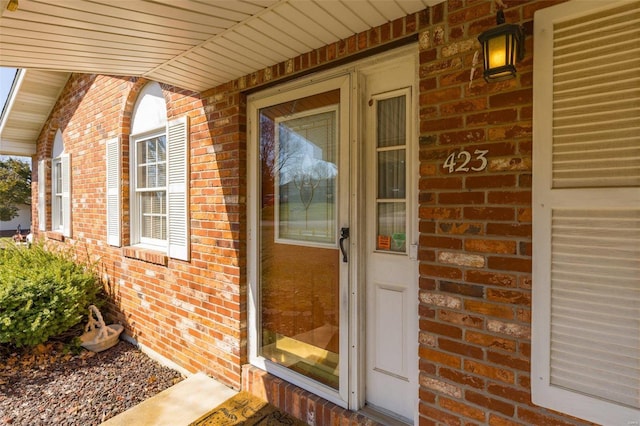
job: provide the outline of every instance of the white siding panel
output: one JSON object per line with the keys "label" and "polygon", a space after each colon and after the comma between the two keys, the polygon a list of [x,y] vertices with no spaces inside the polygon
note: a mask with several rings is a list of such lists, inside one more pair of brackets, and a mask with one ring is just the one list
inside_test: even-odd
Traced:
{"label": "white siding panel", "polygon": [[[198,24],[206,27],[227,28],[236,22],[214,15],[206,15],[193,10],[189,7],[184,7],[184,4],[176,6],[176,2],[171,5],[166,5],[156,2],[128,1],[126,2],[118,2],[119,13],[124,13],[137,12],[145,15],[144,22],[148,22],[160,26],[170,26],[175,21],[183,21],[190,24]],[[113,0],[98,0],[103,4],[114,4]],[[171,18],[168,24],[167,18]]]}
{"label": "white siding panel", "polygon": [[317,4],[323,8],[336,19],[338,19],[343,25],[349,29],[352,34],[356,34],[365,31],[369,28],[365,22],[360,17],[358,13],[354,12],[352,8],[342,0],[325,0]]}
{"label": "white siding panel", "polygon": [[403,11],[400,7],[395,1],[383,0],[369,0],[377,11],[381,13],[386,21],[392,21],[397,18],[404,15]]}
{"label": "white siding panel", "polygon": [[553,130],[554,144],[553,167],[553,185],[557,188],[586,187],[640,186],[640,150],[628,146],[631,141],[640,139],[640,43],[640,9],[637,3],[628,3],[604,12],[599,12],[556,25],[554,29],[553,106]]}
{"label": "white siding panel", "polygon": [[269,39],[277,41],[278,43],[293,50],[290,57],[300,52],[305,52],[311,50],[311,48],[295,38],[288,30],[290,28],[296,28],[291,25],[284,27],[288,31],[283,31],[282,27],[279,27],[274,24],[271,18],[275,16],[280,19],[282,19],[275,14],[271,12],[268,16],[269,21],[268,22],[264,19],[259,19],[253,20],[250,24],[251,27],[268,37]]}
{"label": "white siding panel", "polygon": [[295,8],[292,4],[283,3],[275,9],[279,14],[291,22],[295,22],[300,26],[304,28],[316,38],[322,41],[323,45],[326,45],[336,41],[335,35],[322,27],[321,23],[317,23],[313,17],[309,17],[300,10],[297,4]]}
{"label": "white siding panel", "polygon": [[[554,242],[552,246],[551,299],[552,308],[551,329],[551,381],[553,385],[574,389],[587,394],[640,408],[638,385],[640,381],[640,319],[640,289],[636,286],[640,279],[640,210],[572,210],[558,209],[553,212],[552,233]],[[609,277],[616,278],[618,284],[614,288],[597,282],[582,286],[579,281],[565,279],[575,271],[582,271],[596,274],[606,281]],[[557,238],[572,238],[575,245],[559,244],[555,242]],[[610,247],[620,247],[613,254]]]}
{"label": "white siding panel", "polygon": [[189,197],[188,191],[189,179],[188,155],[189,151],[188,136],[189,129],[187,115],[167,123],[167,159],[168,179],[167,186],[168,208],[168,253],[170,257],[189,261],[189,251],[190,247],[189,238],[189,211],[188,207]]}
{"label": "white siding panel", "polygon": [[327,12],[327,10],[321,7],[315,2],[292,0],[291,4],[302,13],[311,18],[319,25],[330,33],[334,41],[347,38],[352,35],[351,31],[331,14]]}
{"label": "white siding panel", "polygon": [[373,6],[368,0],[363,1],[358,3],[355,7],[357,7],[357,12],[362,20],[366,22],[369,27],[374,27],[382,24],[385,22],[385,18]]}
{"label": "white siding panel", "polygon": [[114,246],[121,246],[121,233],[120,220],[121,216],[120,205],[121,194],[120,173],[121,169],[120,142],[120,138],[114,138],[106,141],[106,218],[107,228],[106,226],[107,244]]}
{"label": "white siding panel", "polygon": [[233,74],[238,73],[249,74],[254,70],[257,63],[249,58],[244,58],[237,53],[222,46],[215,44],[210,44],[204,49],[199,59],[203,61],[203,63],[209,63],[214,66],[224,69],[230,70]]}
{"label": "white siding panel", "polygon": [[606,2],[572,1],[538,11],[534,20],[534,97],[533,270],[532,355],[532,400],[536,404],[600,424],[629,424],[640,418],[640,247],[640,127],[640,49],[637,44],[640,20],[640,2]]}
{"label": "white siding panel", "polygon": [[263,28],[254,27],[254,21],[250,24],[242,27],[237,30],[249,38],[255,38],[259,40],[261,44],[269,47],[284,59],[297,56],[298,52],[283,43],[279,33],[275,33],[271,31],[267,33],[262,33]]}
{"label": "white siding panel", "polygon": [[322,47],[322,41],[314,37],[304,28],[300,26],[295,22],[288,21],[287,19],[275,12],[270,14],[269,15],[269,24],[279,29],[289,35],[289,37],[297,40],[300,45],[305,46],[300,49],[304,52],[309,51],[317,48]]}
{"label": "white siding panel", "polygon": [[[272,65],[272,61],[258,52],[238,48],[234,43],[227,39],[223,38],[219,38],[204,47],[213,52],[219,52],[226,55],[228,57],[243,63],[252,68],[252,70],[257,70],[265,68]],[[214,61],[218,58],[209,58],[210,60]]]}
{"label": "white siding panel", "polygon": [[226,32],[222,38],[226,39],[231,43],[235,44],[237,49],[242,50],[252,55],[257,55],[257,58],[266,58],[268,64],[276,64],[280,56],[278,53],[270,49],[266,46],[260,43],[260,40],[254,42],[251,38],[243,34],[237,30]]}
{"label": "white siding panel", "polygon": [[[161,39],[167,39],[167,35],[188,39],[204,40],[208,38],[215,27],[211,25],[200,25],[196,23],[182,21],[174,19],[166,19],[161,27],[158,23],[148,23],[148,17],[143,20],[137,20],[134,25],[124,25],[120,15],[123,10],[113,7],[111,16],[96,13],[92,10],[83,11],[54,5],[38,4],[37,13],[46,13],[49,17],[48,23],[107,33],[112,33],[136,37],[152,35]],[[217,27],[217,31],[221,32],[225,27]],[[25,11],[26,19],[31,19]],[[28,3],[26,8],[19,8],[23,10],[28,10]]]}

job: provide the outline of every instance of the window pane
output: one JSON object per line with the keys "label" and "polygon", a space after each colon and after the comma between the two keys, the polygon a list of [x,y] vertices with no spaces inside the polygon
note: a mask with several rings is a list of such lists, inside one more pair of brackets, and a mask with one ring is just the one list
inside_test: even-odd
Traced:
{"label": "window pane", "polygon": [[157,171],[156,169],[157,174],[156,179],[157,177],[156,186],[157,187],[162,187],[166,186],[167,179],[166,172],[166,164],[162,163],[157,165]]}
{"label": "window pane", "polygon": [[336,152],[336,109],[329,111],[280,122],[277,129],[277,148],[279,156],[278,191],[278,238],[323,243],[335,243],[336,233],[335,202],[337,166]]}
{"label": "window pane", "polygon": [[155,192],[145,192],[140,194],[141,198],[141,204],[140,202],[141,212],[142,232],[141,236],[145,238],[166,239],[166,200],[164,191],[157,191]]}
{"label": "window pane", "polygon": [[405,198],[406,192],[406,182],[405,149],[398,149],[391,151],[382,151],[378,153],[378,198],[385,199]]}
{"label": "window pane", "polygon": [[148,187],[147,180],[147,167],[143,165],[139,165],[137,168],[137,188],[146,188]]}
{"label": "window pane", "polygon": [[147,169],[147,175],[146,179],[147,183],[147,188],[159,187],[158,186],[157,169],[157,165],[153,164],[148,166],[147,165],[146,171]]}
{"label": "window pane", "polygon": [[166,139],[164,135],[163,136],[159,136],[157,139],[157,161],[160,162],[165,162],[166,160]]}
{"label": "window pane", "polygon": [[166,148],[165,144],[166,138],[164,136],[148,139],[137,142],[137,189],[154,188],[161,188],[166,186]]}
{"label": "window pane", "polygon": [[60,160],[57,160],[55,164],[55,170],[54,168],[55,178],[55,193],[58,194],[62,194],[62,164]]}
{"label": "window pane", "polygon": [[339,383],[339,266],[339,253],[336,246],[337,226],[336,216],[337,176],[337,115],[340,92],[336,90],[260,110],[261,204],[258,222],[260,226],[260,305],[260,355],[305,376],[336,389]]}
{"label": "window pane", "polygon": [[146,146],[147,150],[147,162],[149,163],[153,163],[157,161],[156,148],[156,141],[157,140],[153,139],[149,141],[148,142]]}
{"label": "window pane", "polygon": [[378,228],[377,249],[398,252],[406,252],[406,208],[404,202],[384,203],[378,203]]}
{"label": "window pane", "polygon": [[393,98],[378,101],[377,106],[377,145],[379,148],[384,147],[396,146],[405,144],[406,136],[406,107],[405,96],[401,96]]}

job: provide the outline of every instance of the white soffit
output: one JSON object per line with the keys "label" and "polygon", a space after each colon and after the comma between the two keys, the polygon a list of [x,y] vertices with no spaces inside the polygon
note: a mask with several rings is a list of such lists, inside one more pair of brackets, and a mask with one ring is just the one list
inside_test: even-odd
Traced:
{"label": "white soffit", "polygon": [[20,0],[17,11],[7,11],[8,0],[0,0],[0,66],[28,70],[18,77],[0,119],[0,154],[34,155],[37,137],[70,73],[83,73],[138,76],[200,92],[238,78],[437,4],[445,0]]}
{"label": "white soffit", "polygon": [[7,155],[30,156],[35,154],[36,141],[61,91],[69,77],[71,73],[20,69],[17,74],[0,118],[0,155]]}
{"label": "white soffit", "polygon": [[443,0],[147,0],[19,0],[19,8],[13,12],[6,10],[7,0],[0,0],[0,66],[70,72],[139,76],[197,91],[202,91],[393,20],[424,9]]}

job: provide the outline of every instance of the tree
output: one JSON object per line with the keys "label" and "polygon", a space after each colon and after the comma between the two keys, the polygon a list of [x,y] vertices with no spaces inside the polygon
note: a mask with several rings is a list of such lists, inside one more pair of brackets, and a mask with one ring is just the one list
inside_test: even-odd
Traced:
{"label": "tree", "polygon": [[0,161],[0,221],[10,221],[18,215],[18,207],[21,205],[31,205],[31,169],[29,164],[20,160],[9,158],[9,159]]}

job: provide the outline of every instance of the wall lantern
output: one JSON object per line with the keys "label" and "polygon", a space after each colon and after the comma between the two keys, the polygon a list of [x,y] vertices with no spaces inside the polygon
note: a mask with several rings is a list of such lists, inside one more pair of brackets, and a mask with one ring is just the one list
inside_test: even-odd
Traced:
{"label": "wall lantern", "polygon": [[515,65],[517,61],[521,61],[524,57],[524,31],[521,26],[514,24],[506,24],[503,10],[499,8],[496,18],[497,27],[488,30],[479,35],[478,39],[482,45],[484,58],[484,77],[487,82],[491,82],[505,80],[516,76],[516,69]]}
{"label": "wall lantern", "polygon": [[8,5],[7,3],[6,9],[9,11],[14,12],[18,9],[19,5],[19,4],[18,0],[9,0]]}

